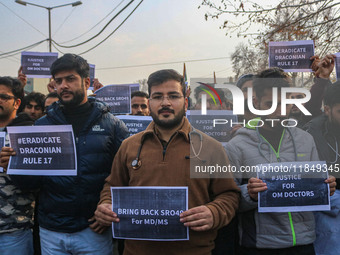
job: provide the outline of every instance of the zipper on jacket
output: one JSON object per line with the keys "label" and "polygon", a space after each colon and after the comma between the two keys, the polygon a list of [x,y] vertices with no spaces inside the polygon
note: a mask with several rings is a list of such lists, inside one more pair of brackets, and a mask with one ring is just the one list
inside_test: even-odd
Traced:
{"label": "zipper on jacket", "polygon": [[284,129],[281,136],[278,148],[278,151],[276,151],[265,137],[260,134],[261,137],[267,142],[274,153],[278,161],[278,162],[282,162],[281,161],[279,154],[281,145],[285,132],[285,129]]}
{"label": "zipper on jacket", "polygon": [[[281,161],[279,154],[282,141],[284,136],[285,130],[284,128],[284,132],[283,130],[279,144],[279,145],[277,153],[275,150],[269,142],[261,135],[261,136],[269,145],[275,154],[278,161],[278,162],[282,162]],[[291,229],[292,233],[293,242],[293,246],[296,246],[296,236],[293,223],[291,212],[288,212],[288,215]]]}
{"label": "zipper on jacket", "polygon": [[296,246],[296,238],[293,222],[291,212],[288,212],[289,219],[292,233],[293,241],[293,246]]}
{"label": "zipper on jacket", "polygon": [[168,146],[172,140],[172,139],[177,133],[176,131],[170,138],[168,142],[164,144],[160,141],[163,147],[163,162],[165,160],[165,156],[166,152]]}

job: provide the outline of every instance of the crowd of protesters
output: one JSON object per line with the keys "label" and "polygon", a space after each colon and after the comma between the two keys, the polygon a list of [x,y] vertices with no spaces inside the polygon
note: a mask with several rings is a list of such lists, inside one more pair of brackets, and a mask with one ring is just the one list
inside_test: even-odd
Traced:
{"label": "crowd of protesters", "polygon": [[[0,175],[0,254],[36,255],[87,254],[203,254],[268,254],[272,255],[281,254],[340,254],[340,246],[338,242],[340,235],[340,199],[339,184],[331,173],[323,182],[329,185],[331,210],[322,212],[296,212],[262,213],[258,212],[258,194],[268,189],[267,184],[255,175],[227,174],[222,178],[190,178],[190,165],[204,163],[208,165],[231,165],[239,169],[243,166],[254,166],[262,163],[326,161],[328,167],[340,167],[340,82],[331,83],[330,77],[334,67],[335,55],[327,55],[323,58],[313,57],[314,84],[310,88],[311,99],[303,105],[312,115],[306,117],[297,106],[287,105],[286,115],[282,115],[280,106],[270,115],[257,116],[248,109],[248,88],[252,88],[252,99],[254,107],[259,110],[267,110],[272,107],[274,88],[279,91],[293,86],[291,77],[280,68],[272,68],[241,76],[235,85],[243,92],[245,113],[237,118],[255,125],[237,125],[231,129],[232,138],[225,146],[193,127],[185,116],[188,109],[199,110],[202,106],[203,87],[197,87],[194,92],[195,105],[189,97],[190,88],[179,73],[172,69],[160,70],[149,75],[148,82],[148,93],[138,91],[131,94],[131,115],[152,116],[153,122],[143,131],[130,137],[125,124],[111,113],[106,104],[86,94],[90,85],[89,66],[86,60],[76,54],[66,54],[54,62],[51,67],[52,81],[47,85],[48,95],[33,91],[25,95],[24,89],[27,79],[20,68],[18,78],[0,77],[0,130],[6,132],[8,126],[72,125],[77,156],[77,176],[40,176],[8,175],[6,171],[10,157],[16,157],[16,151],[10,147],[7,135],[0,156],[0,165],[4,170]],[[181,213],[178,220],[189,229],[189,241],[112,240],[111,225],[120,222],[119,215],[112,210],[110,186],[188,186],[188,210]],[[207,110],[233,110],[233,102],[226,97],[223,89],[215,89],[221,99],[221,104],[216,104],[211,98],[206,101]],[[271,125],[264,121],[266,118],[282,120],[288,118],[296,120],[295,127],[285,127],[276,122]],[[305,98],[304,93],[292,93],[287,95],[292,99]],[[93,92],[104,86],[96,78]],[[195,148],[198,153],[190,157],[190,150]],[[278,106],[282,99],[278,92]],[[266,124],[260,126],[255,124],[261,121]]]}

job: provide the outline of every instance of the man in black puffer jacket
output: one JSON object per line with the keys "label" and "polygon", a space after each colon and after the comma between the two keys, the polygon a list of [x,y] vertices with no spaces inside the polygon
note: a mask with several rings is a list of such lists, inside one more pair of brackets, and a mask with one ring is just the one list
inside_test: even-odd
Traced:
{"label": "man in black puffer jacket", "polygon": [[110,230],[100,227],[93,217],[105,179],[109,175],[114,157],[121,143],[129,135],[126,126],[109,112],[107,106],[98,100],[91,98],[87,98],[86,91],[90,84],[88,63],[82,57],[72,54],[67,54],[54,62],[51,67],[51,72],[56,84],[57,91],[60,101],[52,104],[45,116],[36,121],[35,125],[60,125],[71,124],[75,135],[77,156],[77,176],[46,176],[38,177],[34,176],[28,177],[14,176],[16,182],[20,187],[31,188],[40,188],[39,205],[38,209],[42,254],[112,254],[112,235]]}
{"label": "man in black puffer jacket", "polygon": [[330,175],[334,175],[337,179],[337,185],[335,193],[331,198],[331,210],[329,211],[315,213],[316,225],[316,239],[314,244],[315,250],[317,255],[340,254],[340,244],[339,242],[340,228],[337,227],[340,220],[340,155],[339,147],[340,143],[340,83],[339,81],[328,87],[326,91],[324,99],[324,114],[311,120],[304,128],[314,137],[320,159],[326,161]]}

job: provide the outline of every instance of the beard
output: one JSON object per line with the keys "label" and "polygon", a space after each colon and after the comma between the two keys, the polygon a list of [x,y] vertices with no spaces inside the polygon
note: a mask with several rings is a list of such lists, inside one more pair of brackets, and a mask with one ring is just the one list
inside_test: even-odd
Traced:
{"label": "beard", "polygon": [[2,106],[0,106],[0,120],[3,121],[8,120],[10,117],[14,109],[13,107],[13,109],[9,109],[5,108]]}
{"label": "beard", "polygon": [[298,109],[291,109],[289,116],[296,117],[301,117],[302,116],[302,112]]}
{"label": "beard", "polygon": [[136,112],[138,113],[134,114],[136,116],[147,116],[142,112]]}
{"label": "beard", "polygon": [[[183,118],[185,115],[185,106],[183,106],[183,108],[176,114],[175,115],[173,119],[167,119],[161,120],[159,119],[157,114],[155,114],[150,108],[150,114],[152,117],[154,122],[159,126],[165,129],[171,129],[177,126],[182,122]],[[163,109],[158,110],[158,114],[159,114],[163,111],[168,111],[174,113],[174,111],[166,107],[162,108]]]}
{"label": "beard", "polygon": [[[82,84],[81,89],[74,91],[75,92],[71,91],[67,90],[68,91],[62,91],[60,95],[58,95],[58,97],[62,105],[63,105],[66,107],[74,107],[79,106],[82,101],[83,101],[85,97],[84,88],[84,84],[82,80]],[[73,98],[69,100],[65,101],[62,98],[63,93],[73,94]]]}

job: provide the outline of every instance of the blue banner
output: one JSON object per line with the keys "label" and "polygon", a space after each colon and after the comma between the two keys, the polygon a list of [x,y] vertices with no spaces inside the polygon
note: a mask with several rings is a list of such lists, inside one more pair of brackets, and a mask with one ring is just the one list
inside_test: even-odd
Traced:
{"label": "blue banner", "polygon": [[16,153],[16,155],[10,158],[7,174],[35,175],[77,175],[77,166],[74,137],[72,127],[71,125],[56,125],[54,126],[27,126],[9,127],[7,128],[10,141],[10,147],[12,147]]}
{"label": "blue banner", "polygon": [[264,164],[258,165],[258,177],[267,184],[267,190],[259,193],[259,198],[258,202],[259,208],[259,212],[287,212],[310,211],[330,210],[329,185],[325,181],[328,177],[327,166],[325,162],[286,162],[280,163]]}
{"label": "blue banner", "polygon": [[125,115],[117,115],[116,117],[120,119],[124,122],[128,129],[131,136],[135,134],[145,130],[147,127],[152,121],[152,117],[150,116],[145,116]]}
{"label": "blue banner", "polygon": [[125,84],[123,85],[107,85],[99,89],[95,92],[96,96],[97,99],[106,103],[107,104],[109,108],[111,113],[116,114],[124,114],[131,113],[131,88],[130,84]]}
{"label": "blue banner", "polygon": [[112,210],[117,214],[120,221],[112,224],[113,236],[115,238],[142,240],[166,241],[185,240],[189,240],[188,229],[180,221],[180,214],[188,209],[188,187],[111,187],[112,201]]}
{"label": "blue banner", "polygon": [[223,144],[227,143],[231,138],[231,131],[233,125],[237,124],[237,116],[233,115],[232,111],[228,110],[207,110],[207,115],[202,115],[201,110],[191,110],[187,112],[187,117],[191,125],[195,128],[201,131],[211,137],[215,139]]}
{"label": "blue banner", "polygon": [[51,76],[50,68],[52,64],[58,57],[58,53],[52,53],[32,52],[22,52],[21,55],[21,65],[23,69],[23,73],[27,75],[28,78],[50,78]]}
{"label": "blue banner", "polygon": [[89,69],[90,75],[90,86],[88,90],[94,90],[94,89],[93,85],[95,77],[95,65],[91,64],[89,64],[90,71]]}
{"label": "blue banner", "polygon": [[314,42],[311,40],[305,40],[303,41],[298,41],[276,42],[269,42],[269,67],[277,67],[281,68],[286,72],[311,72],[312,60],[309,59],[314,55]]}

